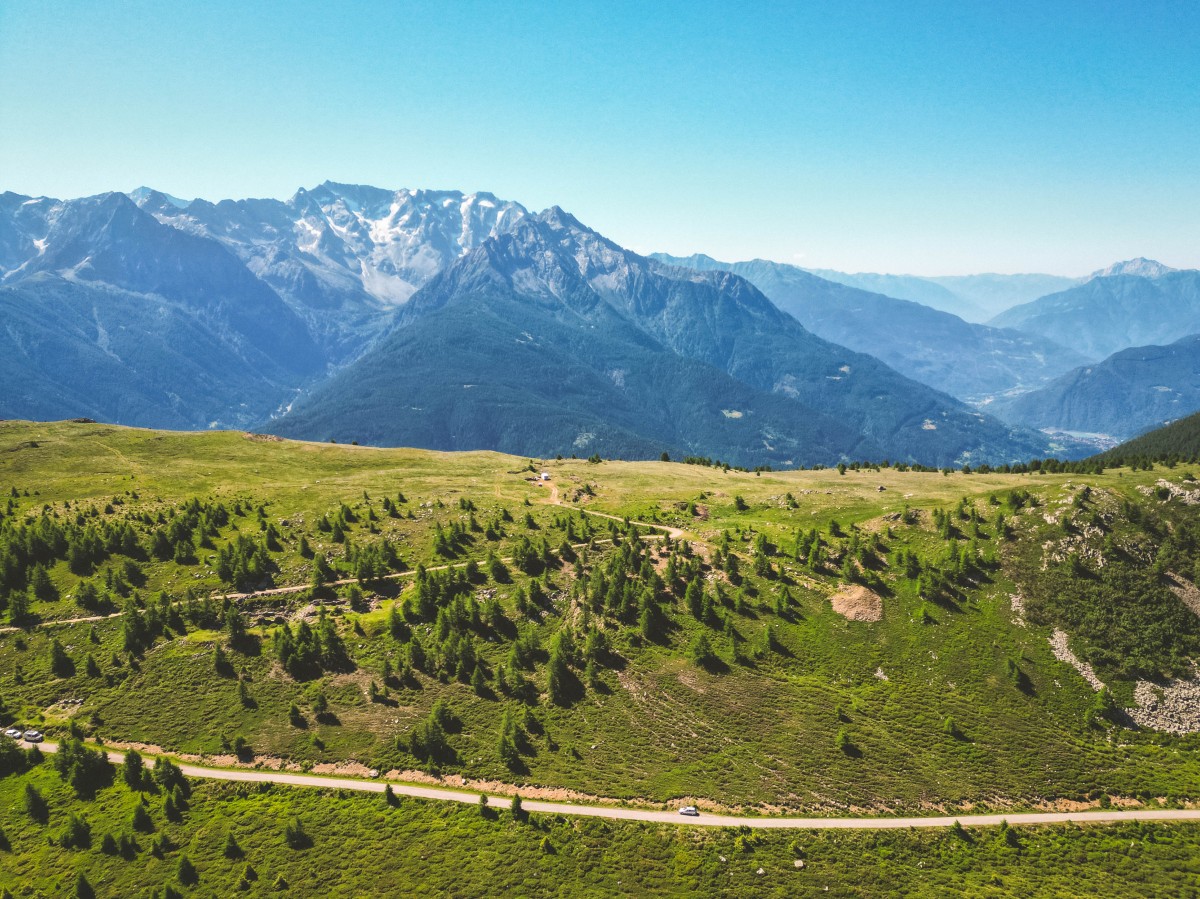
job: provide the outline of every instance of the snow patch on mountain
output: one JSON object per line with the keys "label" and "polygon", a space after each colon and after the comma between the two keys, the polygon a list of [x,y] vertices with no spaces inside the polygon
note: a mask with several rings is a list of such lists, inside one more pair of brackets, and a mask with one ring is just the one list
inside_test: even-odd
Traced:
{"label": "snow patch on mountain", "polygon": [[1138,257],[1133,259],[1115,263],[1106,268],[1095,271],[1089,276],[1089,280],[1104,277],[1123,276],[1136,276],[1150,278],[1156,278],[1178,270],[1158,262],[1142,257]]}
{"label": "snow patch on mountain", "polygon": [[163,224],[217,239],[235,253],[249,268],[293,302],[307,307],[329,305],[331,291],[337,294],[355,293],[378,308],[401,304],[445,267],[492,236],[509,231],[527,212],[520,204],[500,200],[490,193],[401,189],[396,191],[327,181],[310,190],[301,188],[288,201],[257,199],[183,202],[143,187],[129,195]]}

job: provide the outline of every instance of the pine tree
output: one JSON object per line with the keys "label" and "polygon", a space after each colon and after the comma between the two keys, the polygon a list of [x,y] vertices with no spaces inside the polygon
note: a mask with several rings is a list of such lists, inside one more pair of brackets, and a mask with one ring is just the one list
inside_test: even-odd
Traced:
{"label": "pine tree", "polygon": [[147,833],[153,832],[156,829],[154,823],[147,809],[142,803],[138,803],[135,807],[131,822],[134,830]]}
{"label": "pine tree", "polygon": [[38,790],[30,783],[25,783],[24,800],[26,812],[32,820],[44,824],[48,820],[49,810],[47,802]]}
{"label": "pine tree", "polygon": [[126,752],[122,765],[122,773],[124,781],[132,790],[141,790],[146,780],[146,772],[142,756],[135,749],[131,749]]}
{"label": "pine tree", "polygon": [[197,870],[186,854],[181,854],[178,862],[176,871],[177,877],[180,883],[186,886],[193,885],[199,881],[199,875]]}
{"label": "pine tree", "polygon": [[90,883],[82,871],[77,874],[74,889],[74,894],[77,899],[95,899],[96,895]]}

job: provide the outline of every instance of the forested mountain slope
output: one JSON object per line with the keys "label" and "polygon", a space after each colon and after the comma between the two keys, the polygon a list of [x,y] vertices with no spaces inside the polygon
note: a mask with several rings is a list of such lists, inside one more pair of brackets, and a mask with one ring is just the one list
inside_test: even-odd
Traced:
{"label": "forested mountain slope", "polygon": [[906,379],[877,360],[821,340],[776,307],[748,282],[732,274],[691,272],[653,262],[616,246],[556,208],[521,220],[511,233],[487,241],[417,293],[399,314],[397,326],[373,350],[302,402],[276,426],[285,435],[460,449],[488,447],[519,453],[571,453],[643,457],[660,453],[718,456],[744,464],[789,465],[877,454],[938,464],[969,459],[1014,459],[1045,447],[1035,435],[1009,429],[936,391]]}

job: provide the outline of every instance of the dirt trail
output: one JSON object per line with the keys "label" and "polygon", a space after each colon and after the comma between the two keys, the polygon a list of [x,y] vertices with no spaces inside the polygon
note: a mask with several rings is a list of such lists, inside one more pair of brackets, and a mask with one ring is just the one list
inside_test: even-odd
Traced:
{"label": "dirt trail", "polygon": [[[307,583],[298,583],[285,587],[269,587],[260,591],[249,591],[245,593],[213,593],[211,599],[253,599],[259,597],[281,597],[290,593],[301,593],[313,588]],[[91,615],[80,618],[57,618],[53,621],[37,622],[28,628],[0,627],[0,634],[12,634],[19,630],[65,627],[69,624],[81,624],[107,621],[111,618],[121,618],[122,612],[114,612],[109,615]],[[629,522],[639,527],[658,528],[671,534],[672,539],[678,539],[683,533],[680,529],[638,521]],[[428,565],[425,571],[447,571],[453,568],[467,568],[467,562],[455,562],[444,565]],[[392,581],[415,575],[417,571],[413,570],[401,571],[379,577],[379,581]],[[351,583],[359,583],[358,577],[341,577],[343,579],[326,583],[325,587],[343,587]],[[587,509],[580,509],[585,513],[616,521],[625,521],[621,517]],[[643,539],[651,540],[662,539],[648,533]],[[513,561],[510,555],[499,560],[507,564]],[[580,550],[588,544],[575,544],[575,549]],[[596,540],[596,543],[607,544],[609,540]],[[556,500],[559,494],[555,492],[551,496]]]}
{"label": "dirt trail", "polygon": [[[744,826],[763,829],[894,829],[951,827],[955,821],[966,827],[998,826],[1003,822],[1013,825],[1134,821],[1200,821],[1200,809],[1114,809],[1074,812],[1047,812],[905,817],[822,817],[750,816],[703,814],[696,817],[680,816],[676,810],[639,809],[626,806],[523,800],[522,807],[529,812],[569,815],[690,826],[729,827]],[[450,801],[473,805],[479,802],[479,792],[453,790],[385,780],[322,776],[255,769],[231,769],[181,764],[180,769],[189,777],[235,782],[266,783],[298,787],[353,790],[381,794],[389,784],[397,795],[437,801]],[[510,809],[512,799],[500,796],[488,796],[489,808]],[[124,759],[124,753],[109,750],[108,757],[117,765]],[[43,752],[57,752],[57,743],[41,743]]]}
{"label": "dirt trail", "polygon": [[[630,520],[630,524],[662,531],[668,534],[672,540],[682,539],[685,533],[683,529],[677,527],[661,524]],[[616,515],[583,508],[577,509],[582,513],[624,523],[625,518]],[[551,483],[548,503],[562,506],[566,504],[561,501],[558,485]]]}

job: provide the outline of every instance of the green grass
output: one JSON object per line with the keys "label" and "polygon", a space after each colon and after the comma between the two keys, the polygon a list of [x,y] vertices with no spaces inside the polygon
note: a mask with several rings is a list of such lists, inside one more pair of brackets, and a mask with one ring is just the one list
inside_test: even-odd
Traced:
{"label": "green grass", "polygon": [[[0,888],[25,897],[72,896],[80,873],[100,897],[150,897],[167,885],[194,897],[293,895],[550,896],[672,895],[783,896],[1080,896],[1145,897],[1194,895],[1200,884],[1194,861],[1200,851],[1200,828],[1193,825],[1100,825],[967,830],[872,832],[713,830],[532,815],[523,823],[500,811],[484,816],[474,806],[403,799],[390,808],[382,797],[335,791],[196,782],[180,822],[166,820],[160,794],[145,793],[155,832],[134,833],[130,824],[140,797],[121,783],[104,789],[91,801],[79,800],[47,765],[30,772],[0,779],[0,824],[7,844],[0,848]],[[69,849],[56,845],[72,812],[90,824],[91,846]],[[24,812],[24,785],[34,784],[49,804],[48,822],[36,823]],[[103,853],[101,845],[107,835],[133,835],[139,848],[131,859]],[[283,832],[297,818],[310,844],[291,849]],[[186,856],[199,876],[193,886],[179,883],[180,859]],[[231,835],[238,851],[230,859],[224,850]]]}
{"label": "green grass", "polygon": [[[598,673],[601,683],[564,707],[548,701],[544,652],[561,630],[584,627],[569,595],[576,579],[570,565],[552,571],[552,590],[563,593],[553,611],[534,621],[517,614],[514,593],[530,581],[479,584],[471,593],[494,592],[512,626],[544,648],[529,677],[537,695],[527,702],[419,673],[374,704],[365,697],[371,680],[381,684],[384,659],[398,666],[402,646],[387,633],[387,613],[409,577],[368,593],[368,612],[327,600],[356,667],[297,683],[271,654],[270,629],[310,605],[308,593],[248,601],[260,649],[247,655],[228,650],[234,671],[221,675],[212,662],[223,632],[194,629],[159,640],[139,659],[124,652],[120,618],[0,635],[0,696],[19,720],[61,728],[71,719],[105,741],[149,743],[178,753],[217,754],[240,735],[257,755],[309,765],[354,761],[385,769],[430,768],[406,748],[409,732],[443,699],[459,722],[448,739],[456,757],[437,768],[467,778],[658,803],[693,797],[723,807],[820,811],[1031,806],[1045,801],[1095,799],[1102,793],[1142,798],[1198,796],[1197,737],[1171,737],[1086,724],[1093,693],[1070,667],[1054,659],[1046,639],[1053,621],[1017,626],[1007,597],[1039,575],[1041,547],[1054,529],[1041,518],[1084,480],[1078,475],[972,475],[882,471],[743,473],[679,464],[542,460],[567,509],[549,505],[549,488],[528,483],[527,461],[490,453],[453,454],[249,440],[238,434],[172,434],[93,425],[0,423],[0,488],[17,487],[16,516],[123,499],[105,519],[170,510],[192,497],[264,508],[284,536],[276,584],[307,584],[309,563],[295,552],[300,538],[340,554],[314,522],[345,503],[361,515],[348,534],[356,546],[390,535],[407,565],[435,565],[512,552],[529,511],[553,548],[565,534],[554,522],[578,507],[685,528],[699,553],[711,552],[727,531],[744,573],[751,571],[751,546],[760,533],[787,555],[797,530],[857,525],[865,533],[891,527],[887,554],[903,549],[937,561],[947,546],[931,526],[931,509],[954,509],[964,497],[984,514],[980,551],[996,562],[950,600],[931,604],[891,566],[878,572],[885,614],[880,622],[849,622],[831,610],[827,596],[840,586],[835,565],[814,573],[782,554],[771,561],[783,578],[747,577],[743,611],[721,610],[751,648],[769,625],[777,643],[771,652],[711,673],[688,660],[687,647],[704,630],[721,658],[731,661],[729,638],[693,619],[677,596],[668,599],[670,627],[661,643],[642,639],[634,622],[603,621],[617,658]],[[467,518],[459,499],[472,501],[482,522],[506,507],[515,519],[495,543],[479,537],[450,561],[433,554],[433,530]],[[226,590],[203,561],[198,564],[145,563],[142,593]],[[1032,490],[1048,505],[1012,516],[1014,540],[995,535],[991,499],[1017,487]],[[1101,496],[1155,504],[1137,491],[1163,473],[1116,471],[1086,479]],[[525,714],[536,718],[517,771],[502,763],[499,746],[503,714]],[[51,573],[65,598],[34,608],[46,621],[80,614],[67,597],[78,579],[60,562]],[[475,642],[490,674],[506,660],[513,634],[483,632]],[[77,666],[74,675],[56,678],[50,669],[50,640],[56,636]],[[405,518],[383,516],[379,502],[403,492]],[[312,704],[319,687],[335,717],[319,721]],[[583,574],[613,557],[612,547],[597,545]],[[773,603],[785,582],[794,602],[782,618]],[[259,533],[252,514],[234,520],[241,532]],[[921,513],[915,525],[895,520],[906,506]],[[1114,678],[1114,692],[1128,700],[1131,682]],[[288,723],[293,701],[305,719],[303,728]],[[101,676],[88,677],[83,661],[91,653]],[[429,646],[432,623],[413,628]],[[214,542],[220,548],[236,533],[229,527]],[[1010,660],[1023,672],[1020,684],[1008,674]],[[251,701],[239,700],[239,676]]]}

